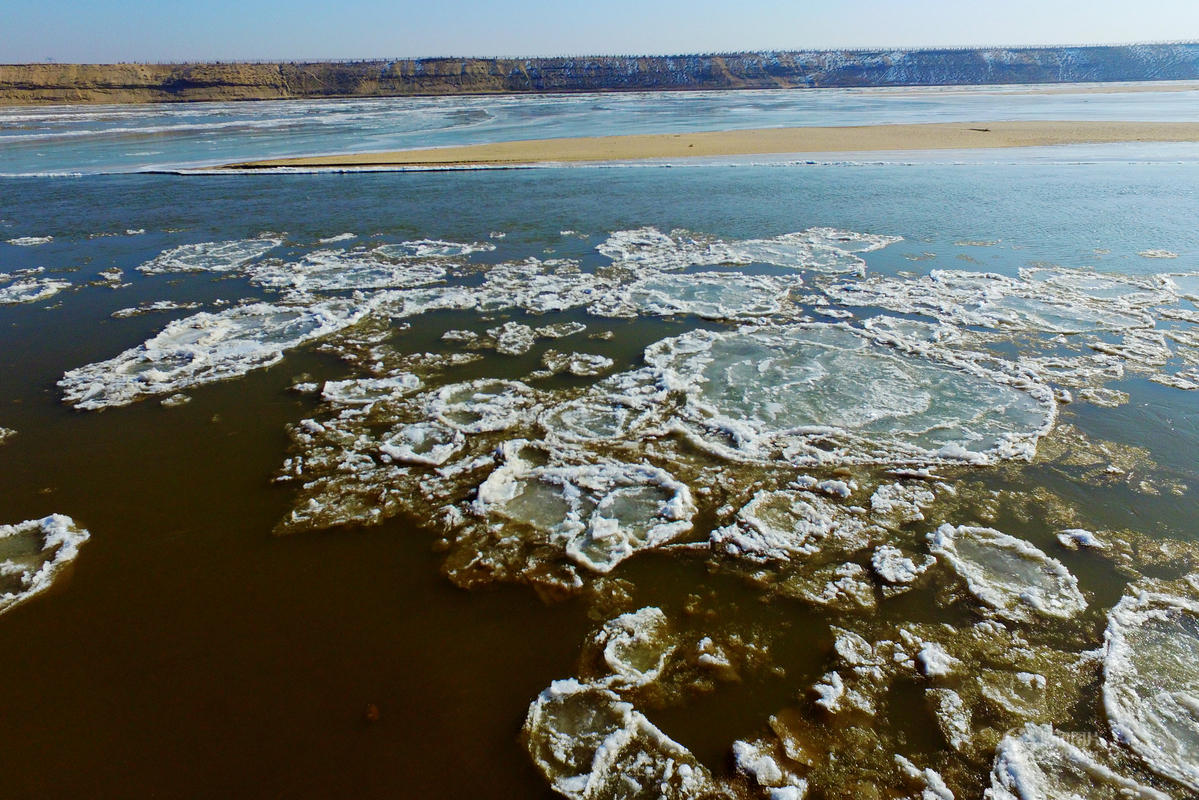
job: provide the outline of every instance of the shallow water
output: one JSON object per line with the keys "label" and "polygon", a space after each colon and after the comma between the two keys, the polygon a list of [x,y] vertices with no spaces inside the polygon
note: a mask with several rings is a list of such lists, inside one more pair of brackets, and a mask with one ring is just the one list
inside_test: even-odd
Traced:
{"label": "shallow water", "polygon": [[[0,427],[17,431],[0,444],[0,524],[69,513],[92,537],[49,590],[0,615],[0,760],[14,795],[553,796],[520,739],[529,704],[556,679],[608,680],[593,638],[605,622],[649,605],[662,609],[673,637],[663,676],[643,686],[617,687],[634,708],[736,796],[762,796],[733,761],[733,744],[793,736],[821,755],[802,771],[813,797],[861,796],[861,784],[904,787],[893,754],[940,773],[962,798],[982,793],[1001,737],[1031,719],[1074,737],[1110,738],[1099,666],[1078,656],[1103,647],[1106,615],[1136,583],[1155,579],[1182,594],[1181,578],[1196,571],[1196,393],[1163,383],[1195,364],[1189,304],[1155,276],[1199,270],[1197,164],[965,165],[933,161],[911,166],[716,167],[475,173],[197,177],[138,175],[4,179],[0,199],[0,270],[71,283],[48,299],[0,307]],[[771,327],[807,319],[816,343],[868,336],[889,362],[926,364],[890,381],[929,375],[921,418],[939,445],[964,427],[936,381],[958,374],[999,395],[1068,388],[1077,402],[1055,403],[1052,430],[1041,436],[1041,415],[1003,428],[1037,444],[1032,463],[996,450],[979,464],[948,450],[922,479],[885,471],[919,466],[874,443],[871,458],[809,458],[786,427],[745,361],[742,393],[657,392],[667,378],[642,354],[652,343],[709,330],[730,364],[744,343],[729,332],[763,313],[756,301],[723,311],[719,294],[688,295],[689,274],[759,275]],[[57,383],[70,371],[109,360],[197,313],[224,315],[240,300],[313,307],[332,296],[368,311],[357,326],[279,351],[279,360],[230,380],[182,386],[186,402],[162,406],[181,386],[163,381],[96,412],[69,408]],[[599,571],[554,536],[476,507],[472,491],[500,467],[523,479],[592,459],[664,469],[691,489],[694,507],[666,511],[622,495],[587,471],[561,472],[590,485],[579,518],[594,537],[622,513],[690,519],[682,548],[643,548]],[[997,618],[945,562],[927,567],[908,584],[873,574],[871,555],[886,542],[919,569],[930,549],[925,536],[942,523],[988,527],[1021,539],[1076,578],[1087,608],[1033,624],[1000,617],[1025,643],[986,626]],[[769,489],[833,515],[804,555],[780,562],[771,548],[709,546],[709,532],[735,525],[748,499]],[[459,473],[357,455],[412,423],[438,425],[468,442],[444,463],[455,467],[517,437],[548,441]],[[870,252],[799,258],[742,244],[821,226],[903,239]],[[278,239],[269,250],[231,248],[225,271],[155,273],[136,269],[182,245]],[[740,449],[700,412],[710,400],[771,424],[766,450]],[[1036,672],[1053,684],[1039,711],[1013,716],[990,700],[1018,670]],[[451,410],[437,404],[441,387],[481,379],[512,381],[501,406]],[[262,277],[302,273],[306,254],[341,247],[338,282],[323,289],[311,270],[304,297]],[[869,405],[843,386],[811,407],[843,421],[905,412],[893,399]],[[1113,772],[1180,798],[1187,790],[1117,746],[1114,760],[1088,744]],[[874,486],[897,482],[935,494],[919,513],[873,509]],[[614,232],[684,230],[648,260],[617,255]],[[612,359],[601,375],[548,374],[546,350]],[[364,382],[343,406],[320,399],[323,381],[403,376],[387,388]],[[970,709],[973,742],[957,746],[946,699],[950,690]],[[966,664],[966,678],[928,674],[932,641]],[[1093,530],[1112,550],[1067,549],[1056,534],[1074,528]],[[877,682],[868,671],[897,647],[912,659]],[[112,313],[162,299],[198,305],[116,317]],[[669,302],[655,307],[627,288],[646,276]],[[1129,396],[1115,407],[1078,398],[1097,385]],[[847,688],[839,713],[816,704],[839,679]],[[219,352],[203,325],[188,340],[207,357]],[[1165,357],[1132,334],[1165,332]],[[422,239],[495,246],[420,250]],[[312,485],[272,481],[291,464]],[[820,267],[861,257],[864,274]],[[1047,563],[1036,559],[1014,571],[1040,580]],[[977,558],[995,571],[1011,566],[1007,553]],[[578,401],[584,412],[559,425],[561,404]],[[447,501],[465,516],[458,526],[438,513]],[[752,248],[751,263],[712,263]],[[369,288],[345,289],[366,264]],[[445,364],[422,354],[460,355],[464,363]],[[862,356],[863,389],[877,365]],[[570,507],[555,495],[537,509]]]}
{"label": "shallow water", "polygon": [[844,126],[869,124],[995,120],[1093,120],[1190,121],[1198,91],[1131,91],[1070,93],[1020,94],[1021,87],[906,87],[891,89],[751,90],[699,92],[647,92],[567,95],[404,98],[88,106],[13,107],[0,109],[0,174],[100,173],[225,163],[274,157],[459,145],[537,138],[722,130],[788,126]]}

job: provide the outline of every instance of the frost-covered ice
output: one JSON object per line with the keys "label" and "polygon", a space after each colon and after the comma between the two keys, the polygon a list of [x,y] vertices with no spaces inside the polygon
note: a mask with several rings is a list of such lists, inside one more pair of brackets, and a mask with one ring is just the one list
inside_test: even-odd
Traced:
{"label": "frost-covered ice", "polygon": [[743,265],[758,263],[826,273],[861,273],[866,265],[858,254],[879,249],[902,239],[892,236],[867,234],[828,228],[815,228],[764,239],[730,240],[679,230],[666,235],[654,227],[614,232],[597,247],[600,253],[623,265],[664,271],[679,270],[694,266]]}
{"label": "frost-covered ice", "polygon": [[197,302],[180,302],[168,300],[147,301],[135,307],[120,309],[110,315],[116,319],[124,319],[152,313],[179,310],[193,310],[203,305]]}
{"label": "frost-covered ice", "polygon": [[1199,793],[1199,601],[1142,590],[1127,594],[1109,614],[1104,655],[1104,706],[1115,737],[1136,752],[1150,769]]}
{"label": "frost-covered ice", "polygon": [[384,245],[375,249],[376,253],[387,257],[401,259],[448,259],[461,258],[474,253],[494,251],[497,247],[493,244],[484,242],[466,243],[451,242],[442,240],[424,239]]}
{"label": "frost-covered ice", "polygon": [[534,402],[533,392],[527,385],[517,381],[490,379],[481,379],[475,381],[443,387],[430,399],[428,408],[432,416],[449,426],[465,433],[479,433],[503,430],[515,426],[531,408]]}
{"label": "frost-covered ice", "polygon": [[70,517],[56,514],[37,520],[31,520],[13,525],[0,525],[0,613],[49,588],[58,572],[78,555],[79,547],[89,539],[89,532],[79,527]]}
{"label": "frost-covered ice", "polygon": [[1057,410],[1049,388],[985,369],[963,357],[945,359],[877,343],[869,335],[842,324],[815,324],[745,328],[732,332],[695,331],[657,343],[646,350],[646,361],[659,372],[661,384],[686,395],[681,421],[701,444],[726,457],[813,463],[990,463],[1007,458],[1031,458],[1039,438],[1051,428]]}
{"label": "frost-covered ice", "polygon": [[369,306],[349,301],[332,301],[297,307],[261,303],[231,308],[215,314],[204,312],[171,323],[148,341],[111,359],[68,371],[59,382],[66,401],[81,409],[96,409],[127,404],[146,396],[171,393],[187,388],[234,377],[277,363],[288,350],[353,325],[367,313]]}
{"label": "frost-covered ice", "polygon": [[253,266],[249,271],[252,283],[274,289],[292,289],[304,292],[322,292],[390,288],[406,288],[438,283],[446,277],[446,269],[442,264],[408,260],[396,263],[376,257],[371,251],[350,251],[325,249],[308,253],[295,263],[272,259]]}
{"label": "frost-covered ice", "polygon": [[732,275],[725,273],[668,274],[643,278],[626,287],[615,290],[589,306],[590,313],[603,316],[632,317],[643,315],[692,315],[708,319],[726,319],[766,317],[794,310],[791,291],[801,286],[799,276],[791,277]]}
{"label": "frost-covered ice", "polygon": [[393,460],[407,463],[437,466],[445,463],[460,452],[465,447],[465,436],[459,431],[437,422],[419,422],[400,426],[385,436],[379,448],[380,452]]}
{"label": "frost-covered ice", "polygon": [[1017,621],[1030,621],[1034,613],[1049,617],[1068,618],[1084,610],[1088,604],[1078,588],[1077,579],[1060,563],[1026,541],[989,528],[945,524],[929,535],[931,551],[939,558],[943,558],[965,581],[971,593],[1000,616]]}
{"label": "frost-covered ice", "polygon": [[695,508],[688,488],[659,468],[646,465],[606,463],[571,466],[532,466],[521,457],[518,443],[508,443],[506,463],[494,471],[479,488],[474,510],[482,517],[498,522],[509,521],[533,527],[550,541],[558,544],[573,561],[596,572],[607,572],[636,552],[666,543],[690,529]]}
{"label": "frost-covered ice", "polygon": [[805,492],[776,491],[760,493],[738,512],[734,523],[712,531],[711,538],[713,547],[721,552],[757,561],[785,561],[812,555],[831,544],[843,549],[859,549],[867,540],[867,525],[865,521],[847,512],[839,505]]}
{"label": "frost-covered ice", "polygon": [[68,288],[72,285],[69,281],[51,278],[20,277],[12,279],[5,275],[0,275],[0,306],[37,302],[51,297]]}
{"label": "frost-covered ice", "polygon": [[611,797],[652,797],[664,800],[687,800],[711,795],[717,789],[709,773],[688,750],[665,735],[629,703],[610,690],[571,679],[556,681],[540,694],[530,708],[524,727],[526,745],[534,762],[556,792],[576,800],[598,800]]}
{"label": "frost-covered ice", "polygon": [[615,365],[613,359],[600,355],[575,352],[569,353],[561,353],[552,349],[543,352],[542,361],[546,372],[552,375],[566,373],[576,376],[583,377],[600,375],[610,370]]}
{"label": "frost-covered ice", "polygon": [[1030,724],[1021,730],[1011,732],[1001,741],[995,756],[990,787],[985,794],[986,800],[1168,800],[1168,795],[1119,774],[1090,753],[1055,732],[1051,726]]}
{"label": "frost-covered ice", "polygon": [[241,240],[187,244],[165,251],[136,269],[147,274],[160,274],[190,272],[228,272],[238,270],[281,244],[283,240],[268,238],[258,238]]}
{"label": "frost-covered ice", "polygon": [[615,685],[638,686],[651,683],[660,677],[668,659],[677,647],[670,635],[668,620],[660,608],[651,606],[618,616],[605,624],[597,636],[597,644],[602,648],[604,663],[613,673],[608,682]]}

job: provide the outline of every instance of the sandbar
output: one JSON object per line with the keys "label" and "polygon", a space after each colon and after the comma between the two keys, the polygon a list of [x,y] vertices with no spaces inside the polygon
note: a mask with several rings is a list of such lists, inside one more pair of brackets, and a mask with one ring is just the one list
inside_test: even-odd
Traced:
{"label": "sandbar", "polygon": [[903,124],[844,127],[797,127],[682,133],[543,139],[395,151],[271,159],[225,165],[222,169],[421,167],[519,166],[542,163],[595,162],[753,155],[1031,147],[1091,143],[1146,142],[1199,142],[1199,122],[1075,121],[1002,121],[986,122]]}

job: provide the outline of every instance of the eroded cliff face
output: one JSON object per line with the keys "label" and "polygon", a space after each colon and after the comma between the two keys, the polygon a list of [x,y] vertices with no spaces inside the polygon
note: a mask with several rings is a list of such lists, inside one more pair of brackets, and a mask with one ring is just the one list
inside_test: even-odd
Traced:
{"label": "eroded cliff face", "polygon": [[0,66],[0,104],[170,102],[335,97],[366,97],[538,92],[619,91],[686,89],[769,88],[1129,81],[1199,79],[1199,43],[1109,47],[864,51],[810,51],[662,57],[615,56],[519,59],[431,59],[361,62],[71,65],[43,64]]}

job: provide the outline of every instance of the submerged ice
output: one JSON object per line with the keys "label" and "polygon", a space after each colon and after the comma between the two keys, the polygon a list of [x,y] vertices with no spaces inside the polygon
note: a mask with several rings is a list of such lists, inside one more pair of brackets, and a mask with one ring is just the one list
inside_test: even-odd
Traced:
{"label": "submerged ice", "polygon": [[80,546],[88,540],[89,533],[77,525],[70,517],[56,514],[37,520],[31,520],[13,525],[0,525],[0,614],[50,587],[58,573],[78,555]]}

